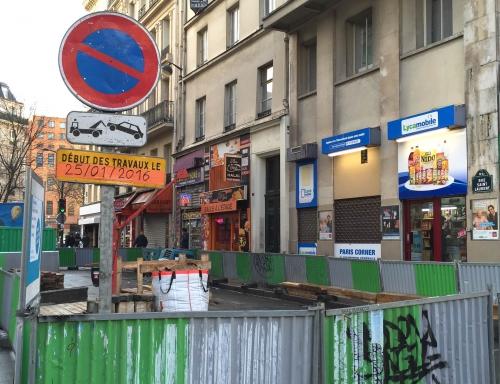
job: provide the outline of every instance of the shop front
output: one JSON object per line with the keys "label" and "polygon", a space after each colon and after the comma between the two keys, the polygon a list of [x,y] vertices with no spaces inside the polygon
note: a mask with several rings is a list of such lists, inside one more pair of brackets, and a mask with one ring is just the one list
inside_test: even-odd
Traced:
{"label": "shop front", "polygon": [[320,239],[334,239],[333,252],[335,257],[381,258],[380,210],[381,206],[380,187],[380,163],[379,159],[380,133],[380,127],[371,127],[343,133],[322,140],[322,153],[334,159],[334,196],[333,207],[323,207],[324,211],[319,212],[319,227]]}
{"label": "shop front", "polygon": [[79,218],[78,223],[81,227],[81,231],[80,229],[82,239],[86,234],[89,239],[89,247],[98,247],[99,232],[100,216],[101,206],[100,202],[91,204],[84,205],[79,208]]}
{"label": "shop front", "polygon": [[248,189],[250,173],[250,135],[246,134],[239,137],[235,137],[222,142],[211,145],[206,170],[208,174],[208,192],[200,193],[201,212],[202,244],[203,250],[215,250],[248,251],[250,247],[250,206],[248,196]]}
{"label": "shop front", "polygon": [[414,261],[467,261],[466,205],[467,183],[467,158],[465,116],[465,106],[450,105],[442,108],[388,122],[388,139],[398,142],[398,179],[399,197],[402,203],[404,259]]}
{"label": "shop front", "polygon": [[204,249],[209,250],[244,251],[248,251],[249,247],[249,213],[247,191],[246,185],[207,192],[201,194],[201,209],[204,245]]}

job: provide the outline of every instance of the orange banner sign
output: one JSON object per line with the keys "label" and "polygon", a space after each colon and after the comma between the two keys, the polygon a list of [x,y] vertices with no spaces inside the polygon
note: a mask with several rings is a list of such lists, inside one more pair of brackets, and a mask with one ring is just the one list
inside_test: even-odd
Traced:
{"label": "orange banner sign", "polygon": [[56,178],[61,181],[91,184],[105,184],[157,188],[161,188],[165,186],[166,173],[166,164],[164,159],[155,157],[134,156],[121,154],[105,153],[67,149],[57,149],[56,174]]}
{"label": "orange banner sign", "polygon": [[221,212],[234,211],[237,209],[237,202],[236,200],[232,200],[230,201],[213,203],[203,204],[201,206],[201,214],[208,214]]}

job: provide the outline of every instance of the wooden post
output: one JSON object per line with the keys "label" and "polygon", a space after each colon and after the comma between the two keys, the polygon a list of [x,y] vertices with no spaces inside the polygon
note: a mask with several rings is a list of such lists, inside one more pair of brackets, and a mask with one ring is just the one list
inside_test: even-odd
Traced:
{"label": "wooden post", "polygon": [[137,294],[142,294],[143,292],[143,277],[142,270],[141,265],[142,267],[143,258],[138,258],[137,261]]}

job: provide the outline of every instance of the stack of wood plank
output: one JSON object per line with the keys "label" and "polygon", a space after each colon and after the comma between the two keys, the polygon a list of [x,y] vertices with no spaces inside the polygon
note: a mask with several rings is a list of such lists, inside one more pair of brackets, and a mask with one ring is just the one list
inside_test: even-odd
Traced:
{"label": "stack of wood plank", "polygon": [[41,291],[48,291],[53,290],[64,289],[64,273],[46,272],[41,271],[41,285],[40,287]]}

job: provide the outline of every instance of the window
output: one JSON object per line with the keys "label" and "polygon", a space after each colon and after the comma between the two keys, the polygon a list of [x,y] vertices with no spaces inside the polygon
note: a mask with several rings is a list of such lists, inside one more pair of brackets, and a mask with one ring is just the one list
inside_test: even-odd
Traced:
{"label": "window", "polygon": [[208,58],[208,32],[207,28],[204,28],[204,29],[198,32],[198,61],[198,66],[202,65],[207,62]]}
{"label": "window", "polygon": [[59,124],[59,128],[65,129],[66,127],[66,123],[64,122],[60,122]]}
{"label": "window", "polygon": [[47,201],[46,212],[47,215],[53,215],[53,202],[51,201]]}
{"label": "window", "polygon": [[49,128],[54,128],[55,126],[55,121],[51,120],[49,120],[48,125]]}
{"label": "window", "polygon": [[73,204],[69,204],[68,209],[68,215],[70,216],[74,216],[75,214],[75,208]]}
{"label": "window", "polygon": [[47,135],[47,139],[52,140],[54,139],[54,133],[48,133]]}
{"label": "window", "polygon": [[206,97],[205,97],[198,99],[196,102],[196,121],[195,140],[198,141],[204,139],[205,131],[205,123],[206,101]]}
{"label": "window", "polygon": [[63,139],[67,138],[65,136],[65,133],[60,133],[59,136],[59,138],[63,140]]}
{"label": "window", "polygon": [[260,93],[259,97],[260,103],[258,117],[263,117],[268,115],[271,113],[272,101],[273,75],[273,65],[271,64],[266,66],[259,69]]}
{"label": "window", "polygon": [[36,156],[36,166],[39,167],[43,166],[43,154],[42,152],[38,152]]}
{"label": "window", "polygon": [[39,132],[36,137],[39,139],[43,139],[44,138],[44,134],[43,132]]}
{"label": "window", "polygon": [[317,70],[317,56],[316,41],[310,41],[302,45],[301,54],[301,93],[308,93],[316,90]]}
{"label": "window", "polygon": [[227,27],[228,27],[227,46],[230,47],[234,45],[235,43],[239,41],[240,24],[239,21],[239,5],[237,5],[228,10],[227,16],[228,20]]}
{"label": "window", "polygon": [[51,177],[50,176],[47,180],[47,187],[49,188],[53,186],[54,186],[55,182],[53,178]]}
{"label": "window", "polygon": [[236,89],[237,81],[233,81],[225,86],[225,114],[224,125],[225,131],[235,128],[236,120]]}
{"label": "window", "polygon": [[42,148],[43,146],[43,144],[42,143],[38,143],[36,146],[36,148]]}
{"label": "window", "polygon": [[352,75],[370,68],[373,63],[373,46],[372,23],[372,10],[368,9],[354,17],[347,22],[347,76]]}
{"label": "window", "polygon": [[47,160],[49,168],[50,167],[54,167],[54,154],[50,153],[52,154],[48,154]]}
{"label": "window", "polygon": [[169,18],[165,18],[167,19],[162,20],[161,32],[162,32],[161,43],[162,51],[161,49],[162,58],[166,53],[170,52],[170,22]]}
{"label": "window", "polygon": [[273,12],[276,7],[276,0],[264,0],[264,16],[266,16]]}
{"label": "window", "polygon": [[154,149],[150,151],[150,156],[156,157],[157,155],[158,157],[158,149]]}
{"label": "window", "polygon": [[44,121],[43,119],[39,119],[37,120],[38,128],[40,128],[44,127]]}
{"label": "window", "polygon": [[415,0],[416,2],[415,8],[416,22],[416,43],[418,48],[437,42],[446,38],[453,34],[453,23],[452,0]]}

